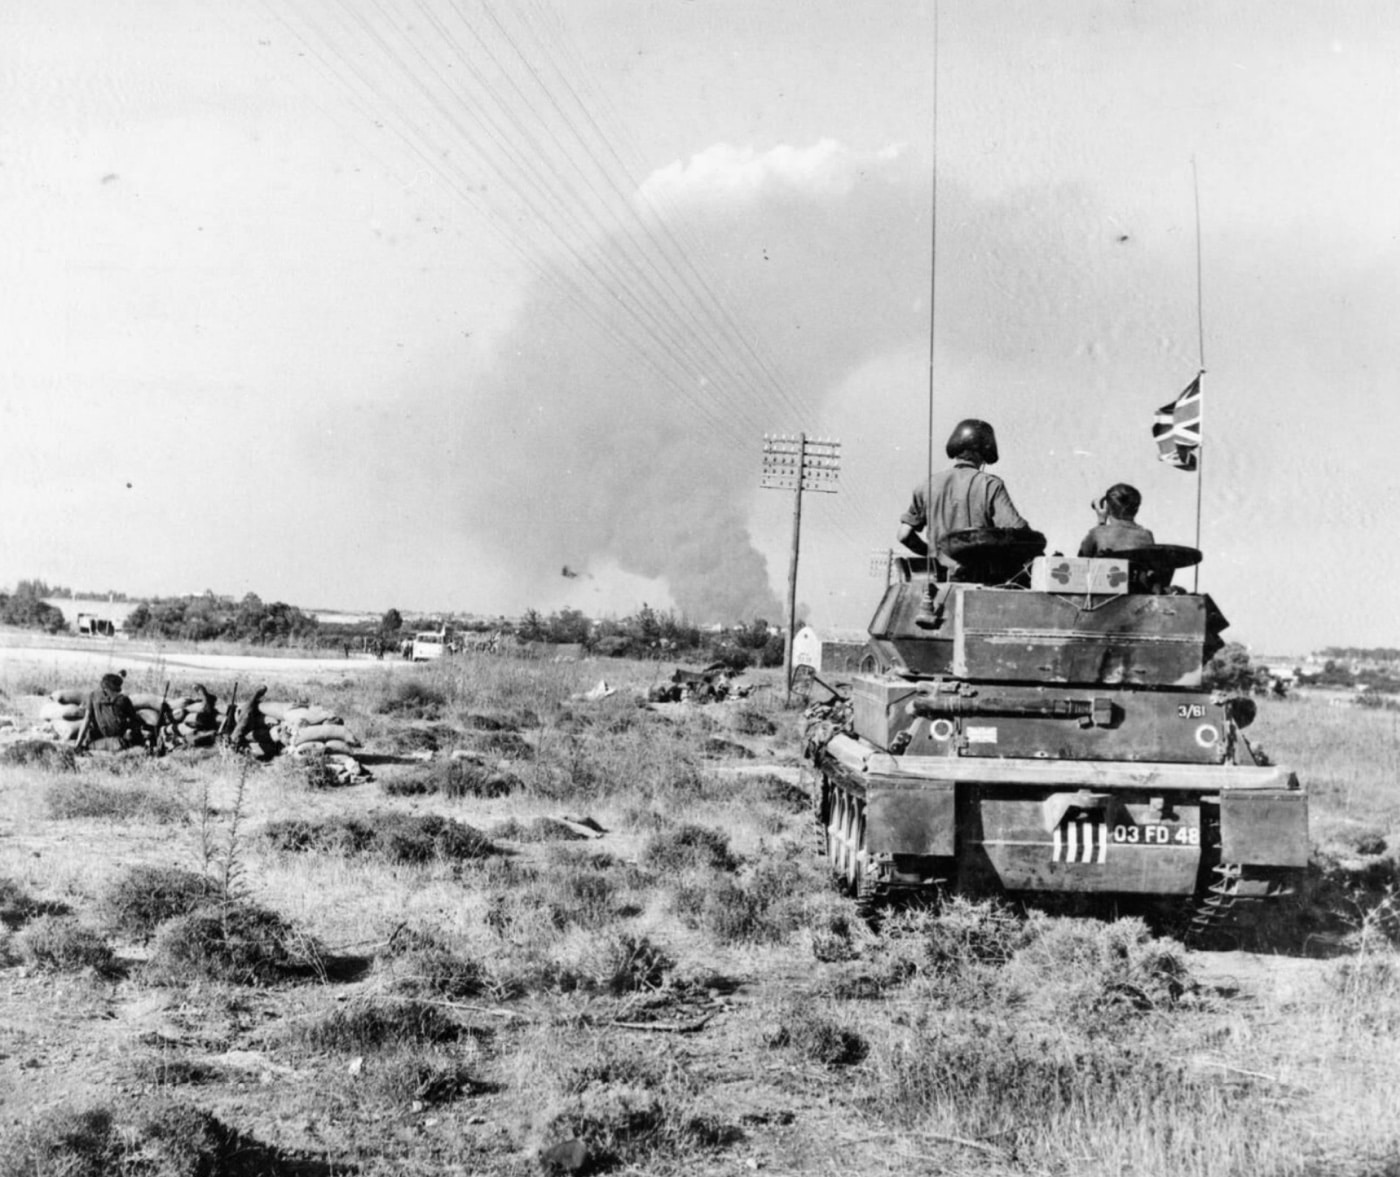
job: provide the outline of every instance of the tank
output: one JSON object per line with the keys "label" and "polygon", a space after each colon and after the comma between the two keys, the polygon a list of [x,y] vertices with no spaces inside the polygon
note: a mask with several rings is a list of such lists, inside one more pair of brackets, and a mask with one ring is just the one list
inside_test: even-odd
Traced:
{"label": "tank", "polygon": [[1067,896],[1097,897],[1119,910],[1174,911],[1178,930],[1197,938],[1219,923],[1234,904],[1289,894],[1308,859],[1307,797],[1294,772],[1257,754],[1243,732],[1254,715],[1253,701],[1210,691],[1203,673],[1228,624],[1209,596],[1172,587],[1173,568],[1201,558],[1195,550],[1162,546],[1106,558],[1036,557],[1009,579],[931,585],[922,560],[896,560],[897,578],[888,586],[870,625],[869,670],[840,685],[839,697],[807,709],[804,748],[814,780],[820,850],[867,910],[886,897],[948,890],[1037,902]]}

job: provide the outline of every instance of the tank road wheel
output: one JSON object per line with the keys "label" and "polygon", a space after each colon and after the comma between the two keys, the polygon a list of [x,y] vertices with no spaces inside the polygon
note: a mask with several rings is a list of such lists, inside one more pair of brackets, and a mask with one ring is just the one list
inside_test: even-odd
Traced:
{"label": "tank road wheel", "polygon": [[846,816],[849,806],[849,797],[845,790],[839,788],[835,791],[828,828],[828,858],[834,872],[839,875],[844,874],[844,840]]}
{"label": "tank road wheel", "polygon": [[827,825],[831,791],[824,773],[812,772],[804,768],[801,783],[809,788],[813,804],[813,849],[819,857],[826,858],[829,853]]}
{"label": "tank road wheel", "polygon": [[866,857],[864,845],[865,835],[865,817],[863,804],[856,802],[851,806],[846,873],[846,881],[852,895],[856,895],[865,872]]}

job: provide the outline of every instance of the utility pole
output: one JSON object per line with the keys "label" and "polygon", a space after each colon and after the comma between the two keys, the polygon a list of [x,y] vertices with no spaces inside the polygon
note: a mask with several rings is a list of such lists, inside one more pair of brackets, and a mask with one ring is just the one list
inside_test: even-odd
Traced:
{"label": "utility pole", "polygon": [[787,618],[784,664],[785,684],[789,699],[791,694],[793,647],[795,638],[797,577],[800,542],[802,496],[803,490],[836,493],[840,462],[840,441],[808,438],[804,432],[795,437],[765,434],[761,486],[773,489],[791,489],[794,493],[794,512],[788,583]]}

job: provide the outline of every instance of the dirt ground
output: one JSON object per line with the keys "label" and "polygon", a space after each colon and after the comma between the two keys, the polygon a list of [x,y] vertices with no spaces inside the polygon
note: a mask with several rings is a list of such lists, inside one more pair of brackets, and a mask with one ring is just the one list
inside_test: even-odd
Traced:
{"label": "dirt ground", "polygon": [[[223,758],[79,773],[98,790],[142,789],[179,802],[178,813],[59,816],[52,800],[58,778],[36,769],[0,769],[0,875],[52,913],[101,928],[101,901],[133,864],[216,870],[235,844],[241,890],[317,938],[329,954],[321,975],[281,984],[152,983],[145,970],[155,942],[107,933],[115,958],[104,968],[47,969],[11,955],[0,967],[0,1133],[56,1107],[176,1100],[193,1104],[278,1153],[278,1173],[542,1173],[544,1151],[573,1123],[602,1140],[650,1097],[665,1108],[657,1142],[603,1164],[596,1146],[589,1170],[634,1173],[1325,1173],[1363,1174],[1398,1138],[1400,1074],[1382,1035],[1400,998],[1384,975],[1358,988],[1336,929],[1262,948],[1246,926],[1210,950],[1182,951],[1189,992],[1127,1011],[1090,994],[1088,964],[1021,975],[980,961],[905,981],[896,965],[900,944],[851,921],[850,901],[825,889],[810,853],[810,815],[787,795],[803,785],[791,714],[767,704],[672,705],[646,712],[577,697],[614,667],[490,667],[483,678],[385,659],[259,659],[132,650],[6,647],[0,653],[7,682],[92,677],[119,663],[162,678],[260,676],[306,695],[334,697],[363,730],[373,781],[314,791],[284,763],[245,770]],[[1133,1092],[1099,1108],[1074,1106],[1053,1122],[990,1127],[1003,1100],[988,1086],[988,1110],[929,1100],[892,1111],[908,1093],[909,1041],[924,1041],[940,1019],[976,1034],[1026,1033],[1039,1050],[1124,1051],[1182,1069],[1194,1115],[1207,1106],[1213,1134],[1190,1146],[1135,1143]],[[452,1045],[420,1045],[413,1064],[463,1069],[450,1097],[389,1088],[400,1047],[306,1044],[296,1028],[397,997],[385,977],[386,950],[405,927],[431,930],[494,978],[475,995],[431,998],[454,1024]],[[594,819],[603,833],[567,846],[500,836],[501,853],[486,863],[405,865],[340,853],[291,854],[270,848],[264,832],[279,821],[383,823],[389,815],[446,816],[489,834],[547,818]],[[508,767],[526,783],[499,796],[444,797],[391,790],[423,771],[423,761],[396,751],[409,731],[469,741],[479,720],[531,710],[551,690],[554,702]],[[731,933],[692,918],[686,869],[655,865],[656,839],[696,825],[719,832],[741,864],[700,876],[706,888],[753,898],[763,869],[792,862],[772,901],[798,914],[778,933]],[[592,983],[599,945],[641,941],[665,947],[665,979],[615,990]],[[439,719],[387,717],[378,710],[403,670],[450,698]],[[808,1023],[862,1052],[784,1046]],[[1084,951],[1112,933],[1093,920],[1054,925]],[[588,923],[574,905],[598,887],[608,909]],[[1041,1016],[1037,1003],[1064,986],[1063,1007]],[[37,700],[10,696],[20,712]]]}

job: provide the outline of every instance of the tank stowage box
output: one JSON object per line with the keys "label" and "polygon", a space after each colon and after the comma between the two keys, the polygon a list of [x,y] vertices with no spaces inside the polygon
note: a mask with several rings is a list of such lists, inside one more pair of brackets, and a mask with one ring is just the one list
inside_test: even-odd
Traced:
{"label": "tank stowage box", "polygon": [[[1190,932],[1204,932],[1238,900],[1287,893],[1308,858],[1307,799],[1292,771],[1257,761],[1244,733],[1253,705],[1203,689],[1203,667],[1218,648],[1226,621],[1205,594],[1123,591],[1132,554],[1126,560],[1037,561],[1030,580],[1054,589],[945,583],[927,600],[924,583],[908,578],[888,588],[869,630],[881,670],[853,678],[849,698],[809,709],[807,747],[818,779],[818,820],[823,849],[852,891],[867,903],[897,892],[941,887],[1024,896],[1066,892],[1141,899],[1182,898]],[[1104,582],[1114,567],[1125,572],[1111,587]]]}

